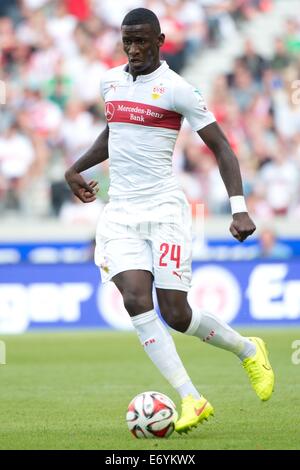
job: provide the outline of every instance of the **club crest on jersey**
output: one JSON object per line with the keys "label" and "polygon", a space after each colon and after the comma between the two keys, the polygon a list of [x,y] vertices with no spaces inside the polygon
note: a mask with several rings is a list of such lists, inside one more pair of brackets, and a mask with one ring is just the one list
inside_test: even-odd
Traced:
{"label": "club crest on jersey", "polygon": [[165,93],[165,87],[161,86],[154,86],[152,92],[152,99],[157,99],[161,97],[161,95]]}

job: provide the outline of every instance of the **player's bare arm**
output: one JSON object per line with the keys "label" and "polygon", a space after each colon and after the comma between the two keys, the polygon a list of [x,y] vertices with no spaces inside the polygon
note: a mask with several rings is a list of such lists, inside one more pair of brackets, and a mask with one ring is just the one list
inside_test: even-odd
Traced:
{"label": "player's bare arm", "polygon": [[[217,123],[212,123],[197,132],[201,138],[214,154],[218,164],[219,170],[227,191],[229,197],[243,195],[242,180],[238,161],[226,137]],[[231,234],[238,240],[242,242],[256,230],[256,227],[249,215],[248,212],[240,212],[234,214],[230,229]]]}
{"label": "player's bare arm", "polygon": [[94,143],[81,158],[72,165],[65,173],[65,178],[75,196],[76,195],[83,203],[93,202],[96,198],[96,194],[99,190],[97,182],[93,180],[87,183],[80,173],[98,164],[103,162],[109,158],[108,148],[109,129],[107,125],[103,132],[98,137]]}

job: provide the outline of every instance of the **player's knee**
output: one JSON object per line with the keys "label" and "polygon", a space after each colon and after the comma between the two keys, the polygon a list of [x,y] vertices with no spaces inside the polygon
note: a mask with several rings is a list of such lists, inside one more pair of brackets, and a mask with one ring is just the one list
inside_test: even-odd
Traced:
{"label": "player's knee", "polygon": [[138,315],[139,314],[149,311],[153,309],[153,304],[152,300],[148,295],[133,291],[129,291],[125,293],[124,292],[123,297],[124,305],[130,316]]}
{"label": "player's knee", "polygon": [[190,320],[189,320],[184,316],[178,312],[176,312],[167,317],[166,321],[171,328],[179,332],[184,332],[187,330],[190,323]]}
{"label": "player's knee", "polygon": [[162,305],[160,305],[160,311],[162,316],[168,325],[175,330],[181,332],[185,332],[188,328],[190,324],[191,319],[191,315],[189,309],[175,303],[165,303]]}

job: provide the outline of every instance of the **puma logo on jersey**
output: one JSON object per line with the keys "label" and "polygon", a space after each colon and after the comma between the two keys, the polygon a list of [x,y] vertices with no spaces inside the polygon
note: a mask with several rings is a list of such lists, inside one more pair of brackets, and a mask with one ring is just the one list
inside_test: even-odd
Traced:
{"label": "puma logo on jersey", "polygon": [[117,84],[110,84],[110,89],[114,91],[115,92],[117,88]]}

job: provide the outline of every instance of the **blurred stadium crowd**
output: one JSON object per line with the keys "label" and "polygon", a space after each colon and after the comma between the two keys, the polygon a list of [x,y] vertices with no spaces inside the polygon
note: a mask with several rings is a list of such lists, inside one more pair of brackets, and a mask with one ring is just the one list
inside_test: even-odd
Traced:
{"label": "blurred stadium crowd", "polygon": [[[272,7],[272,0],[111,0],[27,0],[13,1],[0,0],[0,79],[6,83],[6,104],[1,106],[0,137],[0,213],[13,213],[44,217],[54,215],[64,220],[97,219],[99,209],[107,199],[108,180],[108,165],[104,164],[86,177],[97,177],[101,186],[100,196],[96,204],[84,205],[73,200],[64,181],[64,170],[89,147],[105,125],[103,107],[99,95],[99,82],[105,70],[125,62],[120,39],[120,24],[127,10],[143,5],[158,14],[167,39],[161,53],[173,70],[184,74],[184,67],[205,49],[217,47],[221,41],[230,40],[232,31],[239,33],[241,23],[251,20],[255,15],[268,12]],[[240,161],[249,208],[254,216],[269,217],[288,214],[300,215],[300,83],[297,79],[300,75],[300,22],[292,18],[287,21],[284,34],[276,39],[272,57],[260,57],[249,39],[245,39],[244,54],[237,58],[230,73],[216,77],[208,103],[228,137]],[[176,147],[174,159],[174,169],[191,203],[205,202],[207,214],[225,214],[229,212],[228,201],[214,158],[188,126],[184,126]],[[196,80],[201,90],[201,75]]]}

